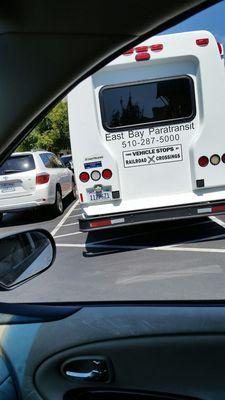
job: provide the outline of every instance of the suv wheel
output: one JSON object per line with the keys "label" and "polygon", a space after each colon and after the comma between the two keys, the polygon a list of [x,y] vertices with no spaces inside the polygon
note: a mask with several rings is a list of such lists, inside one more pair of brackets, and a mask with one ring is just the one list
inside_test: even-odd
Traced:
{"label": "suv wheel", "polygon": [[53,206],[53,211],[56,216],[62,215],[64,210],[64,208],[62,196],[61,192],[59,188],[56,188],[56,193],[55,202]]}

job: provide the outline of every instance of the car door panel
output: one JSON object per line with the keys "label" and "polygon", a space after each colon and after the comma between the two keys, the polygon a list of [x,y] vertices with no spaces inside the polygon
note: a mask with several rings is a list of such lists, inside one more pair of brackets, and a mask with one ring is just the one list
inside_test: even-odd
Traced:
{"label": "car door panel", "polygon": [[68,195],[71,191],[71,183],[72,179],[71,178],[71,174],[67,167],[66,169],[61,162],[58,157],[57,157],[53,154],[51,154],[51,158],[52,170],[55,176],[57,181],[60,185],[62,192],[62,197],[64,197]]}
{"label": "car door panel", "polygon": [[[38,390],[44,398],[53,399],[62,399],[63,395],[71,391],[80,391],[100,388],[106,392],[112,390],[141,392],[141,391],[161,393],[207,399],[213,398],[215,391],[220,392],[220,399],[224,399],[225,387],[224,377],[225,363],[224,355],[225,349],[225,336],[210,335],[166,336],[126,339],[121,339],[90,344],[69,349],[52,357],[43,363],[38,369],[35,376],[35,383]],[[84,382],[66,377],[62,374],[61,367],[64,363],[74,357],[83,356],[107,356],[113,365],[114,377],[111,383],[91,382]]]}
{"label": "car door panel", "polygon": [[72,178],[71,171],[67,168],[63,168],[61,169],[65,171],[65,195],[68,195],[72,190]]}
{"label": "car door panel", "polygon": [[[5,326],[2,338],[2,346],[15,372],[23,399],[39,400],[44,399],[68,399],[72,396],[77,400],[77,389],[84,400],[89,400],[90,391],[102,390],[108,392],[117,391],[119,399],[124,400],[120,392],[137,392],[141,395],[144,390],[150,396],[153,392],[172,395],[172,398],[199,398],[207,400],[224,399],[225,387],[224,373],[225,369],[225,307],[221,306],[157,306],[115,306],[84,306],[75,313],[62,320],[32,324]],[[69,379],[62,373],[62,366],[72,359],[83,356],[90,357],[102,357],[108,359],[112,367],[112,375],[109,382],[87,382]],[[98,400],[98,392],[91,397]],[[25,369],[20,367],[26,363]]]}
{"label": "car door panel", "polygon": [[6,366],[6,361],[1,353],[0,358],[0,399],[5,400],[17,400],[18,398],[16,392],[15,386],[11,375],[7,365]]}

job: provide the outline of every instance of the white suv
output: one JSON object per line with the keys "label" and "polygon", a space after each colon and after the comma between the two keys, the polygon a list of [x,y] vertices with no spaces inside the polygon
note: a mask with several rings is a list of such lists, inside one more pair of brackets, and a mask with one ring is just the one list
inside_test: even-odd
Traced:
{"label": "white suv", "polygon": [[35,151],[33,152],[24,152],[12,154],[0,167],[0,220],[5,212],[17,211],[39,206],[47,205],[51,205],[56,216],[63,213],[64,208],[62,199],[69,194],[75,198],[76,196],[76,188],[73,173],[63,165],[61,161],[53,153],[45,151]]}

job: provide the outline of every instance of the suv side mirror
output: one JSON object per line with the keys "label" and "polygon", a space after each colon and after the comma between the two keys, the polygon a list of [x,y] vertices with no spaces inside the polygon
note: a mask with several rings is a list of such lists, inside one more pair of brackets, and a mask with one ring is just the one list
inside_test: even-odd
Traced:
{"label": "suv side mirror", "polygon": [[13,289],[47,270],[53,264],[56,254],[56,248],[54,240],[50,233],[42,229],[33,230],[12,234],[14,235],[6,236],[0,238],[0,291],[9,290]]}

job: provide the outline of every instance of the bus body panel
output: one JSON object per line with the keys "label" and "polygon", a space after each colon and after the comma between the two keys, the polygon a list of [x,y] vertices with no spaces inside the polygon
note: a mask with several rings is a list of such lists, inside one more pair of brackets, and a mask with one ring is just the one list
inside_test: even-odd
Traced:
{"label": "bus body panel", "polygon": [[[149,47],[153,44],[162,43],[164,48],[160,51],[149,51],[150,59],[146,61],[135,61],[136,52],[130,55],[122,55],[77,86],[68,97],[70,134],[77,186],[80,197],[84,218],[174,206],[196,204],[225,200],[225,164],[221,160],[217,166],[209,162],[207,166],[201,167],[197,161],[203,156],[210,157],[218,154],[220,158],[225,152],[224,117],[225,91],[224,64],[219,53],[215,37],[206,31],[191,32],[154,37],[140,45]],[[98,181],[93,181],[91,173],[97,170],[102,174],[103,169],[111,169],[112,177],[108,180],[101,177]],[[90,178],[85,184],[78,177],[84,171],[88,172]],[[92,193],[98,190],[107,193],[110,198],[95,197]],[[208,38],[208,45],[198,46],[196,41],[203,38]],[[135,121],[142,121],[138,124],[122,125],[120,121]],[[169,114],[177,116],[172,119],[166,119]],[[148,102],[154,106],[148,108]]]}

